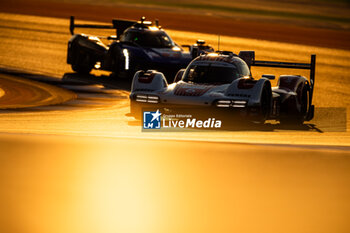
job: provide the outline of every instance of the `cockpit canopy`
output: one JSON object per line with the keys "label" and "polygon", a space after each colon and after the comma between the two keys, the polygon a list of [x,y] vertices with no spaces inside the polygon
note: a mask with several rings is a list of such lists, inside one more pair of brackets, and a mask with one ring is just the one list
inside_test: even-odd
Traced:
{"label": "cockpit canopy", "polygon": [[237,57],[237,60],[233,62],[203,61],[195,61],[190,64],[186,71],[184,76],[183,81],[188,82],[203,84],[228,84],[237,79],[241,77],[250,77],[250,71],[248,67],[244,61]]}
{"label": "cockpit canopy", "polygon": [[141,29],[142,30],[134,29],[130,29],[126,31],[125,31],[121,37],[120,40],[122,42],[127,42],[139,45],[139,46],[153,48],[171,48],[175,46],[175,44],[169,36],[163,30],[159,30]]}

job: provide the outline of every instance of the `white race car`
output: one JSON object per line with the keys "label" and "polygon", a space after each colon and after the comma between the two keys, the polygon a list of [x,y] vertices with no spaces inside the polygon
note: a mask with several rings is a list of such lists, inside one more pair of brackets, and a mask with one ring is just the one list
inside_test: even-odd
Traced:
{"label": "white race car", "polygon": [[[238,56],[231,52],[221,52],[205,54],[194,59],[187,68],[179,71],[172,84],[168,84],[163,74],[153,70],[136,72],[132,82],[130,98],[131,113],[136,117],[140,115],[142,108],[150,108],[154,109],[184,107],[207,109],[211,112],[225,112],[233,116],[240,116],[251,121],[263,123],[267,120],[274,119],[284,123],[301,124],[312,119],[314,114],[314,105],[312,105],[312,97],[314,88],[316,55],[311,55],[311,63],[274,62],[270,61],[256,61],[254,51],[241,51]],[[276,88],[271,86],[270,80],[276,77],[272,75],[264,75],[259,79],[253,79],[250,70],[250,66],[258,66],[303,69],[310,69],[310,81],[305,77],[297,75],[280,75]]]}

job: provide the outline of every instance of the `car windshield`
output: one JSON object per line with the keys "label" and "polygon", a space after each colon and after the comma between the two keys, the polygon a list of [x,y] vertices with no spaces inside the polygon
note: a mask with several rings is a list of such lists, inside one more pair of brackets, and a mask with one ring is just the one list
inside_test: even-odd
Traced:
{"label": "car windshield", "polygon": [[123,42],[130,42],[135,43],[143,47],[160,48],[170,48],[174,47],[174,43],[168,35],[163,31],[154,31],[144,30],[142,31],[129,31],[124,34],[121,38],[122,43]]}
{"label": "car windshield", "polygon": [[234,80],[240,77],[240,75],[236,68],[233,66],[228,66],[198,65],[192,65],[189,69],[189,70],[186,76],[183,80],[183,81],[196,83],[215,84],[225,84],[230,83]]}

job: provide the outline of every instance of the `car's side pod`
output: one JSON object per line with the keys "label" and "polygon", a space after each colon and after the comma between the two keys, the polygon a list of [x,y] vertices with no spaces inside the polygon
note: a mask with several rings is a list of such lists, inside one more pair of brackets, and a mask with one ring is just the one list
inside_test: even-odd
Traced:
{"label": "car's side pod", "polygon": [[271,84],[269,80],[265,78],[262,78],[253,82],[255,83],[249,88],[241,88],[240,86],[240,82],[244,81],[245,78],[235,79],[226,89],[225,95],[228,96],[241,99],[249,99],[249,104],[254,105],[259,105],[261,102],[261,94],[264,87],[264,86],[268,86],[271,91]]}
{"label": "car's side pod", "polygon": [[74,51],[74,49],[81,50],[87,53],[91,53],[97,56],[103,56],[107,50],[107,47],[103,44],[99,38],[95,37],[88,36],[83,34],[76,34],[71,37],[71,38],[68,43],[68,52],[76,53],[78,51]]}
{"label": "car's side pod", "polygon": [[134,76],[133,79],[131,88],[131,92],[135,92],[140,91],[146,92],[148,91],[150,92],[160,90],[167,87],[169,85],[168,84],[165,77],[164,77],[163,73],[155,71],[156,70],[150,70],[146,71],[137,71]]}

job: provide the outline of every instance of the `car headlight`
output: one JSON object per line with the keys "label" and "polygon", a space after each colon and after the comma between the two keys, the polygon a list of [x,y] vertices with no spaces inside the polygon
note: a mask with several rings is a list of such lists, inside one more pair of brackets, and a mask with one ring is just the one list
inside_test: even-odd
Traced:
{"label": "car headlight", "polygon": [[246,105],[247,101],[239,100],[233,100],[232,103],[232,107],[237,108],[242,108],[246,107]]}
{"label": "car headlight", "polygon": [[232,101],[230,100],[220,100],[216,102],[216,106],[219,107],[230,107]]}
{"label": "car headlight", "polygon": [[217,108],[218,107],[225,108],[233,107],[234,108],[242,108],[246,107],[247,103],[247,101],[243,100],[218,100],[216,103]]}
{"label": "car headlight", "polygon": [[136,102],[147,103],[155,103],[155,104],[160,102],[160,100],[158,96],[150,95],[140,94],[136,94],[135,97]]}

